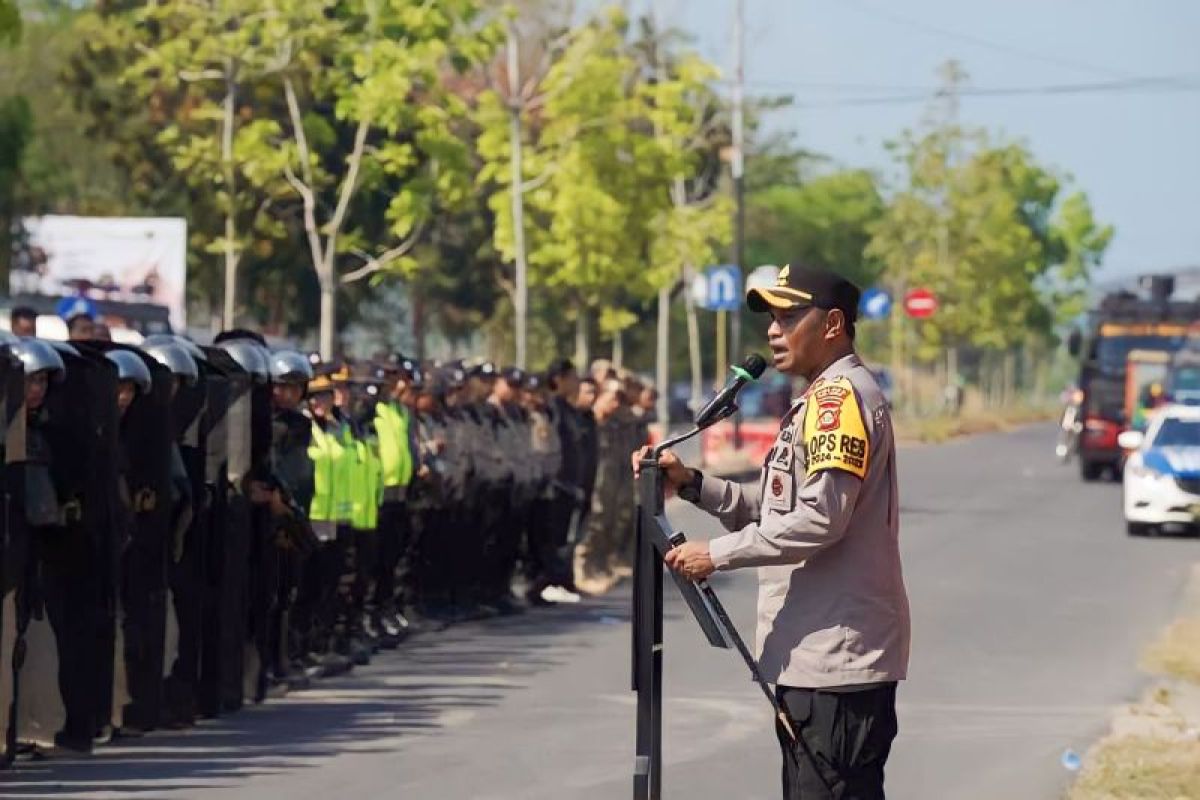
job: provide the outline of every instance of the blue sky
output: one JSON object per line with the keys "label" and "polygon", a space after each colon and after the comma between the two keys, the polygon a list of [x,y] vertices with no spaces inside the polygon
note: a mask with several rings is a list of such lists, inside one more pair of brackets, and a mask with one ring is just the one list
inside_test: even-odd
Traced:
{"label": "blue sky", "polygon": [[[924,103],[847,106],[829,105],[853,99],[921,93],[936,84],[935,69],[950,57],[961,61],[977,89],[1103,84],[1147,77],[1178,76],[1189,91],[1140,90],[1091,93],[963,98],[961,120],[1025,140],[1040,160],[1071,176],[1089,195],[1099,217],[1118,228],[1105,262],[1106,277],[1200,264],[1200,3],[1195,0],[956,0],[827,0],[746,0],[746,81],[754,93],[794,94],[797,106],[774,114],[769,125],[796,131],[799,145],[830,155],[841,165],[871,167],[895,175],[881,144],[900,130],[919,123]],[[732,73],[733,0],[655,0],[661,20],[694,34],[698,51]],[[646,10],[652,0],[629,0],[631,11]]]}

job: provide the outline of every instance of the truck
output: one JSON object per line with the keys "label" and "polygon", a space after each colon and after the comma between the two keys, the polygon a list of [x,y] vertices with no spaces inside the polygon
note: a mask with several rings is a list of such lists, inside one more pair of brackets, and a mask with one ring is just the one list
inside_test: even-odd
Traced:
{"label": "truck", "polygon": [[[1136,351],[1135,362],[1160,361],[1164,364],[1200,336],[1200,300],[1174,300],[1175,278],[1168,275],[1149,275],[1138,280],[1139,291],[1122,290],[1106,294],[1087,315],[1084,327],[1075,329],[1068,339],[1068,351],[1080,361],[1076,395],[1078,435],[1076,448],[1081,478],[1086,481],[1096,481],[1109,472],[1115,481],[1121,474],[1123,455],[1117,441],[1119,434],[1133,425],[1129,375],[1129,356]],[[1146,352],[1157,352],[1162,356],[1148,356]]]}

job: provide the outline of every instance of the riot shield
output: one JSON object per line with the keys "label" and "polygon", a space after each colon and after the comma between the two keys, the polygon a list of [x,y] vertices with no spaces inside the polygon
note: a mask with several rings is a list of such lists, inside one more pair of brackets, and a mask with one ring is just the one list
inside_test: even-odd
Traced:
{"label": "riot shield", "polygon": [[58,522],[31,529],[32,547],[37,551],[40,601],[44,605],[52,635],[41,622],[30,626],[26,658],[21,671],[20,738],[45,743],[58,733],[74,746],[89,746],[95,732],[111,718],[118,554],[113,515],[116,511],[116,368],[97,351],[54,342],[67,369],[62,381],[51,385],[39,425],[49,454],[49,471],[60,508]]}
{"label": "riot shield", "polygon": [[162,682],[167,610],[167,557],[171,510],[171,456],[173,426],[171,389],[174,378],[166,367],[134,347],[97,343],[95,349],[105,353],[119,348],[133,353],[143,361],[151,375],[150,391],[139,393],[119,423],[120,468],[126,487],[128,530],[120,532],[122,542],[119,601],[121,646],[128,702],[117,716],[123,727],[147,730],[158,726],[162,709]]}
{"label": "riot shield", "polygon": [[190,725],[195,719],[202,639],[204,548],[207,542],[210,506],[205,470],[208,439],[207,412],[209,405],[210,382],[218,380],[207,363],[197,363],[200,374],[196,384],[179,384],[172,405],[175,441],[187,480],[190,517],[185,528],[177,528],[181,520],[173,519],[168,558],[168,580],[176,623],[176,647],[168,655],[165,697],[167,722],[176,726]]}
{"label": "riot shield", "polygon": [[[206,619],[207,647],[215,647],[215,652],[203,662],[215,682],[206,687],[217,692],[216,697],[208,697],[205,710],[235,711],[242,706],[247,607],[249,551],[251,536],[251,510],[244,486],[252,466],[251,422],[252,418],[252,378],[221,348],[205,348],[210,365],[221,372],[227,387],[227,396],[221,416],[215,421],[208,437],[222,439],[225,458],[217,464],[216,477],[223,480],[218,492],[222,497],[214,504],[211,522],[207,573],[208,589],[212,594],[211,619]],[[214,454],[210,446],[210,467]],[[216,699],[216,709],[210,703]]]}
{"label": "riot shield", "polygon": [[[266,696],[270,671],[277,661],[278,641],[276,614],[279,603],[283,553],[277,545],[273,518],[269,508],[261,505],[251,505],[252,538],[249,563],[250,577],[248,638],[252,648],[248,653],[248,660],[253,666],[253,672],[248,675],[247,691],[260,703]],[[250,391],[250,479],[270,486],[274,478],[271,456],[272,432],[271,390],[269,384],[255,384]]]}
{"label": "riot shield", "polygon": [[[0,597],[5,596],[16,587],[25,571],[28,549],[27,532],[14,503],[22,488],[20,469],[16,466],[25,460],[25,430],[24,377],[21,361],[4,349],[0,349],[0,423],[3,427],[3,437],[0,441],[4,458],[0,460],[0,523]],[[6,624],[0,615],[0,625]]]}
{"label": "riot shield", "polygon": [[16,717],[19,676],[24,646],[23,640],[29,617],[18,618],[17,594],[23,590],[32,565],[27,527],[19,509],[24,486],[20,465],[25,459],[25,418],[23,370],[20,360],[0,347],[0,421],[5,431],[0,443],[4,453],[0,463],[0,588],[0,734],[5,738],[0,753],[0,764],[9,764],[16,755]]}
{"label": "riot shield", "polygon": [[[196,711],[200,716],[213,717],[220,715],[222,677],[220,591],[223,572],[223,546],[228,508],[228,411],[233,390],[228,365],[223,366],[209,359],[204,365],[205,408],[199,419],[197,434],[197,452],[192,453],[193,466],[197,462],[203,477],[203,506],[192,527],[199,532],[194,540],[198,553],[200,579],[201,617],[200,647],[195,686]],[[180,664],[186,675],[188,664]]]}

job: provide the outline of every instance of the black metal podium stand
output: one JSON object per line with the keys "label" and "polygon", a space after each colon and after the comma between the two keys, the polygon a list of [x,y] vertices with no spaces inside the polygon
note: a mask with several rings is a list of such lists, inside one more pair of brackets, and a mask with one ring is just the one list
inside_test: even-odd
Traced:
{"label": "black metal podium stand", "polygon": [[[682,532],[673,532],[665,515],[663,475],[657,461],[663,451],[699,433],[699,428],[665,441],[654,448],[649,458],[641,460],[637,486],[638,507],[632,603],[632,688],[637,694],[636,752],[633,785],[633,800],[658,800],[661,796],[662,768],[663,558],[667,551],[687,540]],[[792,728],[758,669],[756,661],[741,638],[715,593],[705,581],[694,583],[671,571],[672,578],[710,645],[721,648],[736,647],[786,730],[794,736]]]}

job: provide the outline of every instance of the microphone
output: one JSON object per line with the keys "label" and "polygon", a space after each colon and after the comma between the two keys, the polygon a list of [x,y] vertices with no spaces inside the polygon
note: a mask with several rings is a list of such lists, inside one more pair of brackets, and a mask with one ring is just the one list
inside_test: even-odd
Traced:
{"label": "microphone", "polygon": [[745,385],[756,381],[766,369],[766,363],[763,357],[755,352],[744,359],[740,365],[731,366],[730,370],[734,375],[722,389],[695,417],[695,425],[702,429],[710,426],[734,413],[737,409],[736,398]]}

